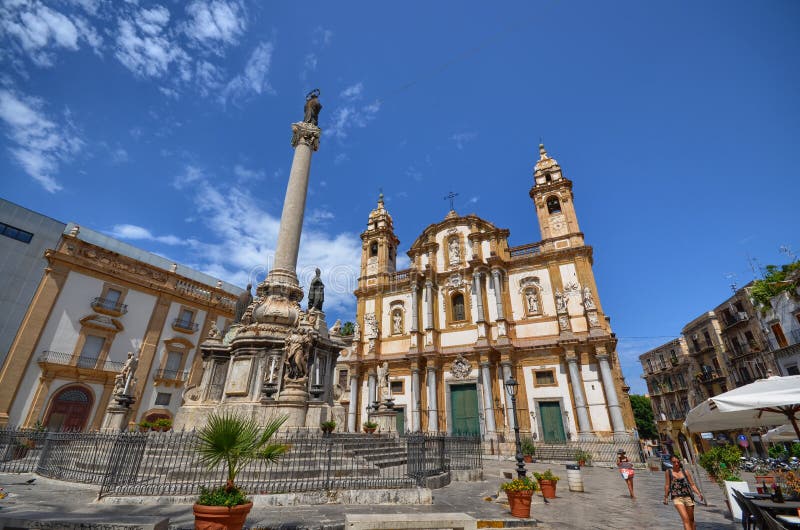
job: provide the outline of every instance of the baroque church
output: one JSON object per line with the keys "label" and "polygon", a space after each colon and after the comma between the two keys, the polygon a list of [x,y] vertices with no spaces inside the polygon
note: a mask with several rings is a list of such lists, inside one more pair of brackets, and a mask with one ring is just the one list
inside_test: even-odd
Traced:
{"label": "baroque church", "polygon": [[452,210],[442,221],[429,225],[409,248],[410,268],[396,271],[398,239],[382,197],[369,215],[367,228],[362,234],[362,257],[357,290],[357,315],[352,346],[339,358],[338,383],[345,391],[340,402],[347,406],[347,430],[354,432],[371,416],[382,383],[376,380],[388,363],[388,388],[397,412],[397,431],[413,431],[481,434],[488,439],[507,438],[513,431],[513,412],[504,383],[512,376],[518,381],[517,404],[519,429],[541,443],[629,437],[634,428],[634,420],[615,347],[616,340],[602,306],[592,270],[592,247],[587,245],[578,224],[572,192],[573,183],[562,174],[561,167],[540,144],[530,195],[539,221],[541,241],[509,248],[508,231],[474,215],[461,216]]}

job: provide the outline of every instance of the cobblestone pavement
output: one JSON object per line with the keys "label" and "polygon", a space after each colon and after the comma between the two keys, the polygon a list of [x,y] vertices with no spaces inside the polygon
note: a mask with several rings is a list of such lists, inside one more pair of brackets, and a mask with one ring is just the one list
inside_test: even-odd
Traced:
{"label": "cobblestone pavement", "polygon": [[[369,513],[386,514],[463,512],[484,521],[503,521],[506,526],[535,526],[546,529],[682,529],[680,519],[673,505],[663,505],[663,472],[638,471],[635,480],[637,499],[629,499],[625,485],[615,469],[596,467],[584,468],[583,475],[586,493],[569,492],[564,465],[528,464],[529,471],[542,471],[549,467],[562,478],[557,489],[558,497],[545,504],[540,496],[534,497],[531,522],[511,518],[504,494],[494,499],[484,500],[496,495],[499,484],[503,481],[503,472],[514,472],[514,462],[486,459],[483,482],[455,482],[444,488],[433,491],[433,505],[333,505],[254,508],[247,522],[250,528],[281,528],[334,529],[343,528],[345,513]],[[172,529],[194,527],[190,505],[112,505],[94,503],[97,488],[44,479],[35,475],[0,474],[0,484],[11,496],[0,501],[0,515],[80,516],[93,520],[150,516],[170,517]],[[721,490],[717,486],[701,480],[701,488],[709,499],[709,506],[698,506],[696,513],[697,529],[702,530],[732,530],[739,527],[729,517]],[[37,479],[32,486],[24,483],[31,478]]]}

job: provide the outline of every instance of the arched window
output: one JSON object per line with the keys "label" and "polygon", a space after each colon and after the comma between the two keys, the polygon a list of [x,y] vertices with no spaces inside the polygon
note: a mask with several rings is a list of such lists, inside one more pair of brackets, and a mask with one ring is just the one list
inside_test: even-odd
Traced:
{"label": "arched window", "polygon": [[462,321],[466,319],[464,296],[462,293],[456,293],[451,297],[452,309],[452,315],[454,321]]}
{"label": "arched window", "polygon": [[548,183],[552,182],[552,178],[550,174],[549,173],[545,175],[545,179],[546,183]]}
{"label": "arched window", "polygon": [[375,258],[378,254],[378,244],[377,242],[373,242],[370,246],[370,256]]}
{"label": "arched window", "polygon": [[549,214],[561,213],[561,208],[560,203],[557,197],[553,196],[547,199],[547,206]]}

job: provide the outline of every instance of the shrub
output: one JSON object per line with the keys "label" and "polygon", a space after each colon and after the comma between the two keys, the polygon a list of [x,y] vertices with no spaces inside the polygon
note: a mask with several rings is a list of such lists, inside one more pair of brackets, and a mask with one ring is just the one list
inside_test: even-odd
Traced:
{"label": "shrub", "polygon": [[208,506],[222,506],[231,507],[243,504],[249,502],[245,494],[241,489],[235,487],[228,491],[225,486],[215,487],[210,489],[205,487],[200,488],[201,492],[197,502],[198,504]]}
{"label": "shrub", "polygon": [[521,450],[524,455],[531,455],[531,456],[535,454],[535,445],[533,439],[529,437],[523,437],[521,440]]}
{"label": "shrub", "polygon": [[592,454],[589,452],[582,449],[577,449],[574,454],[575,461],[583,461],[587,463],[590,463],[592,459]]}
{"label": "shrub", "polygon": [[740,449],[734,445],[722,445],[713,447],[700,456],[699,462],[706,472],[722,486],[724,481],[740,481],[741,479],[738,473],[741,458],[742,454]]}
{"label": "shrub", "polygon": [[369,429],[374,429],[378,427],[378,425],[377,423],[370,420],[363,422],[363,427]]}
{"label": "shrub", "polygon": [[171,428],[173,423],[171,419],[167,418],[159,418],[154,421],[152,425],[160,430],[167,431]]}
{"label": "shrub", "polygon": [[791,449],[791,454],[792,456],[800,458],[800,443],[797,442],[792,444]]}
{"label": "shrub", "polygon": [[537,480],[541,480],[556,481],[560,480],[560,478],[552,473],[551,469],[547,469],[546,471],[542,473],[534,472],[534,475]]}
{"label": "shrub", "polygon": [[332,420],[328,420],[330,421],[324,421],[320,423],[320,425],[321,429],[326,430],[332,430],[336,428],[336,422]]}
{"label": "shrub", "polygon": [[788,453],[786,449],[783,445],[774,445],[768,449],[768,453],[771,458],[779,459],[783,459]]}
{"label": "shrub", "polygon": [[534,492],[538,490],[538,484],[529,477],[525,476],[514,479],[509,482],[502,483],[500,486],[501,490],[508,492],[518,492],[527,491]]}

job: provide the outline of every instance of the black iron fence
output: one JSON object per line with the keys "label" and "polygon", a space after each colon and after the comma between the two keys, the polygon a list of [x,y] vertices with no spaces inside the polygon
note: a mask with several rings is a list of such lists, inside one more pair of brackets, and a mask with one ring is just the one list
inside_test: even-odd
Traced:
{"label": "black iron fence", "polygon": [[[196,449],[197,438],[195,432],[103,433],[47,432],[6,429],[0,431],[0,472],[34,472],[49,478],[100,485],[100,495],[196,495],[201,487],[225,484],[224,468],[207,469],[200,461]],[[251,494],[321,491],[343,489],[406,488],[422,484],[425,478],[452,470],[482,469],[480,437],[415,434],[400,438],[379,435],[347,434],[320,435],[316,432],[300,431],[277,434],[272,441],[288,445],[289,451],[277,463],[253,462],[240,472],[236,482]]]}
{"label": "black iron fence", "polygon": [[614,441],[613,439],[606,440],[601,439],[582,441],[569,441],[561,443],[546,443],[534,442],[535,451],[533,456],[538,460],[548,462],[575,462],[582,459],[588,463],[615,465],[619,450],[624,451],[629,460],[637,466],[645,464],[645,458],[638,441],[631,439]]}

